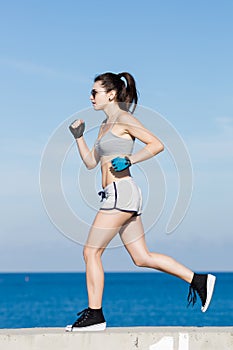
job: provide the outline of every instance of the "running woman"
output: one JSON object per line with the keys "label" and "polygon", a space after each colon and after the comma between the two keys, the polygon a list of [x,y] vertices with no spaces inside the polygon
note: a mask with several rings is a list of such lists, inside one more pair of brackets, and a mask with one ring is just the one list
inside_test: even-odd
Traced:
{"label": "running woman", "polygon": [[[196,302],[196,291],[200,297],[202,305],[201,309],[204,313],[209,306],[212,296],[216,277],[210,274],[197,274],[170,257],[162,254],[150,252],[146,246],[144,230],[141,219],[142,199],[141,191],[130,174],[130,167],[137,163],[144,161],[162,152],[164,147],[160,140],[142,125],[140,121],[133,116],[138,99],[135,81],[131,74],[125,72],[118,74],[109,72],[96,76],[90,98],[95,111],[103,110],[106,117],[100,127],[97,139],[91,151],[84,140],[85,121],[81,120],[74,121],[69,128],[75,139],[81,157],[87,169],[92,169],[101,164],[102,183],[103,191],[98,192],[102,199],[102,204],[91,227],[84,249],[84,258],[86,266],[86,277],[88,297],[88,307],[79,313],[78,318],[73,324],[66,327],[66,331],[100,331],[106,329],[106,323],[102,309],[102,300],[104,284],[104,274],[101,257],[105,249],[114,236],[118,233],[126,249],[137,266],[155,269],[176,276],[189,284],[188,304]],[[135,139],[139,140],[146,145],[136,153],[132,154]]]}

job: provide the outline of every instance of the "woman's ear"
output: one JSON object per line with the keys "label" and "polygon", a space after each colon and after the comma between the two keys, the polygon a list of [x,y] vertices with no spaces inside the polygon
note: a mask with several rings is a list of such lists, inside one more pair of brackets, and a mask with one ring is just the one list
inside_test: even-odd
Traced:
{"label": "woman's ear", "polygon": [[109,99],[110,102],[114,100],[116,96],[116,91],[114,90],[112,90],[108,93]]}

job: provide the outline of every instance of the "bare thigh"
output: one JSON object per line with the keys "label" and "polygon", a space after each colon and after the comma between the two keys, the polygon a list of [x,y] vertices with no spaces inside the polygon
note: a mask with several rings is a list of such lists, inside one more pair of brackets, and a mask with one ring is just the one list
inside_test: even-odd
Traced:
{"label": "bare thigh", "polygon": [[91,227],[86,243],[86,247],[98,248],[105,248],[114,237],[124,226],[132,217],[133,213],[129,212],[124,212],[113,209],[113,210],[104,211],[102,210],[99,211],[96,216]]}
{"label": "bare thigh", "polygon": [[119,233],[122,241],[125,247],[131,256],[134,261],[135,262],[144,260],[146,255],[149,253],[145,240],[145,235],[143,226],[141,218],[141,216],[137,216],[131,218],[124,227],[122,227]]}

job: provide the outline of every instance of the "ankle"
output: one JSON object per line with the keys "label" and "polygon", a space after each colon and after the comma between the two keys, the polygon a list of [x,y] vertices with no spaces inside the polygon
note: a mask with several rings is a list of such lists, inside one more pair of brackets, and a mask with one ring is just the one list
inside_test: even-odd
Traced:
{"label": "ankle", "polygon": [[192,272],[189,277],[189,280],[187,281],[190,285],[191,284],[194,278],[194,275],[197,275],[193,272]]}
{"label": "ankle", "polygon": [[202,274],[194,273],[193,278],[191,282],[191,286],[195,288],[196,286],[205,285],[206,283],[207,278],[207,274]]}
{"label": "ankle", "polygon": [[94,311],[98,311],[96,312],[101,311],[102,311],[102,307],[98,308],[94,307],[95,308],[88,307],[89,310]]}

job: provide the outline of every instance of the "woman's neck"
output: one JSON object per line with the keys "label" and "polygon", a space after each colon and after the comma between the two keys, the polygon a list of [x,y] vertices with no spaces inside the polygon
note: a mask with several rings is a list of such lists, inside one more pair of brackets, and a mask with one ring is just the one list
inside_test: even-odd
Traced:
{"label": "woman's neck", "polygon": [[105,119],[107,119],[107,123],[111,123],[115,122],[118,117],[122,111],[119,107],[119,106],[115,104],[113,105],[108,105],[108,106],[104,111],[105,114],[107,118]]}

